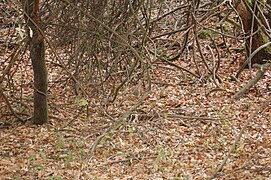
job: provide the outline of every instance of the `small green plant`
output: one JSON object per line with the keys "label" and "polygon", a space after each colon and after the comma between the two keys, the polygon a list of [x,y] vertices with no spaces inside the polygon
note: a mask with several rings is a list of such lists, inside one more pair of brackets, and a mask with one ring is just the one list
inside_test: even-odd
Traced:
{"label": "small green plant", "polygon": [[73,160],[73,155],[72,151],[68,151],[68,156],[66,157],[68,157],[67,161],[70,162],[74,161]]}
{"label": "small green plant", "polygon": [[41,164],[33,164],[32,167],[36,170],[41,170],[45,169],[46,166],[45,166]]}
{"label": "small green plant", "polygon": [[64,178],[60,176],[53,176],[48,179],[50,180],[62,180]]}
{"label": "small green plant", "polygon": [[88,101],[86,99],[80,98],[76,98],[75,100],[75,104],[81,106],[85,107],[86,106],[88,105]]}
{"label": "small green plant", "polygon": [[108,168],[108,165],[104,165],[102,166],[104,170],[108,170],[109,166]]}
{"label": "small green plant", "polygon": [[62,141],[58,142],[56,145],[57,149],[61,149],[65,147],[65,143]]}
{"label": "small green plant", "polygon": [[82,160],[84,160],[84,158],[85,158],[87,154],[84,150],[80,150],[79,153],[81,161]]}
{"label": "small green plant", "polygon": [[165,151],[162,147],[159,146],[157,147],[159,151],[157,157],[156,156],[156,161],[159,161],[164,158],[170,155],[170,152],[169,151]]}
{"label": "small green plant", "polygon": [[29,159],[28,157],[29,162],[32,162],[34,160],[35,156],[35,154],[30,154]]}
{"label": "small green plant", "polygon": [[208,35],[211,35],[212,32],[208,30],[202,30],[199,35],[199,38],[206,39],[210,36]]}
{"label": "small green plant", "polygon": [[56,142],[57,142],[55,146],[56,146],[57,149],[61,149],[64,148],[66,143],[64,138],[63,137],[60,132],[56,132],[55,134],[56,138]]}
{"label": "small green plant", "polygon": [[231,123],[228,119],[224,119],[220,121],[222,125],[228,126],[226,125],[231,125]]}
{"label": "small green plant", "polygon": [[135,135],[136,134],[132,128],[130,127],[129,126],[128,131],[131,135]]}
{"label": "small green plant", "polygon": [[208,148],[209,148],[209,144],[210,140],[209,137],[204,143],[205,147]]}
{"label": "small green plant", "polygon": [[111,136],[107,134],[108,135],[106,135],[102,138],[101,143],[105,143],[107,140],[111,138]]}
{"label": "small green plant", "polygon": [[82,110],[85,109],[87,116],[81,120],[88,120],[89,114],[89,110],[88,112],[89,106],[88,108],[89,104],[88,101],[86,99],[82,98],[75,98],[75,101],[74,101],[76,105],[80,106],[82,109]]}

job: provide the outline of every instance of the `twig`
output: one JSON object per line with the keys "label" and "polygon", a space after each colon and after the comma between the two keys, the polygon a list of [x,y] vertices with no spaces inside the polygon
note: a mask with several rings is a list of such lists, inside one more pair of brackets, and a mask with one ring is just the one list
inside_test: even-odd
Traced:
{"label": "twig", "polygon": [[226,118],[210,118],[206,117],[192,116],[186,116],[174,114],[167,114],[164,116],[171,118],[177,118],[191,120],[195,119],[198,120],[214,121],[220,121]]}
{"label": "twig", "polygon": [[247,121],[241,130],[237,137],[236,137],[234,142],[224,159],[223,161],[215,171],[212,175],[210,179],[212,179],[216,178],[219,172],[221,172],[224,166],[229,158],[231,154],[236,148],[236,147],[242,136],[244,132],[248,126],[260,111],[271,102],[271,95],[262,105],[255,110],[253,114],[249,117]]}
{"label": "twig", "polygon": [[190,120],[198,120],[215,121],[220,121],[227,118],[224,117],[220,118],[211,118],[207,117],[191,116],[187,116],[175,114],[167,113],[160,115],[157,113],[153,114],[138,114],[139,119],[152,118],[159,118],[161,117],[176,118]]}
{"label": "twig", "polygon": [[198,75],[192,72],[187,69],[176,64],[167,60],[164,58],[162,59],[170,65],[175,67],[188,73],[194,76],[195,77],[200,78]]}
{"label": "twig", "polygon": [[114,164],[118,163],[131,162],[137,160],[138,161],[146,159],[154,159],[158,157],[159,156],[148,156],[146,157],[133,157],[122,160],[120,160],[108,162],[108,164]]}
{"label": "twig", "polygon": [[11,112],[20,122],[25,123],[27,119],[22,119],[15,111],[12,107],[9,101],[8,100],[8,99],[2,90],[1,86],[0,89],[0,97],[1,95],[4,99],[7,105]]}
{"label": "twig", "polygon": [[269,63],[268,63],[261,65],[256,65],[255,63],[254,67],[258,67],[259,69],[255,77],[249,81],[250,82],[246,85],[238,92],[232,97],[236,100],[237,100],[242,97],[245,93],[249,91],[249,89],[253,86],[261,79],[264,74],[267,68],[268,69],[270,66],[271,68],[271,64]]}
{"label": "twig", "polygon": [[222,88],[215,88],[206,93],[206,97],[208,97],[211,93],[221,91],[228,93],[234,93],[234,92],[228,89]]}
{"label": "twig", "polygon": [[22,49],[20,45],[23,43],[21,42],[14,50],[10,56],[11,57],[9,57],[6,59],[10,58],[10,61],[8,65],[1,73],[0,79],[0,83],[2,83],[4,79],[4,78],[9,72],[11,68],[12,68],[18,57],[21,53],[23,51],[25,51],[27,46],[25,46],[25,49]]}
{"label": "twig", "polygon": [[137,103],[132,106],[128,112],[124,113],[117,119],[115,123],[111,126],[102,134],[96,139],[92,145],[89,150],[89,157],[91,158],[94,154],[94,152],[97,146],[106,135],[113,131],[118,129],[127,119],[129,115],[141,105],[147,97],[149,93],[149,91],[147,91],[138,101]]}
{"label": "twig", "polygon": [[242,66],[238,71],[236,75],[236,78],[238,78],[241,73],[245,68],[254,56],[261,50],[271,45],[271,41],[269,42],[268,42],[259,47],[252,53],[251,54],[243,64]]}

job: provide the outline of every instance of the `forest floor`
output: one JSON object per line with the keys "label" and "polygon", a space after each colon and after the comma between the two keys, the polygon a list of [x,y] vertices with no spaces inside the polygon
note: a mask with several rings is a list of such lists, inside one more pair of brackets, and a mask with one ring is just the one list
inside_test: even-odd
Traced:
{"label": "forest floor", "polygon": [[[210,78],[204,82],[199,79],[192,77],[165,62],[161,62],[153,65],[151,77],[152,81],[151,91],[145,101],[117,128],[105,135],[92,152],[91,147],[98,137],[108,130],[115,122],[115,118],[128,111],[131,104],[136,102],[146,88],[144,84],[139,84],[137,93],[127,93],[126,99],[118,98],[108,108],[115,112],[114,119],[103,111],[101,102],[94,96],[89,105],[89,117],[87,117],[85,106],[79,103],[70,85],[49,83],[49,123],[41,126],[35,126],[29,121],[24,124],[19,123],[11,116],[2,116],[0,135],[0,179],[209,179],[221,164],[243,128],[243,133],[222,169],[217,175],[217,179],[271,179],[271,109],[269,104],[265,106],[257,112],[257,108],[270,97],[271,74],[268,70],[260,82],[239,100],[233,100],[232,96],[242,88],[256,73],[255,69],[244,71],[239,78],[240,82],[232,81],[230,76],[236,73],[240,65],[237,60],[231,65],[232,59],[225,56],[222,61],[219,73],[223,81],[220,85],[223,90],[218,90]],[[19,66],[20,77],[12,77],[20,81],[25,78],[23,83],[27,84],[31,82],[31,71],[23,72],[20,69],[30,69],[29,62],[21,61],[26,67]],[[24,101],[31,102],[32,92],[31,88],[24,88]],[[196,70],[186,61],[176,61],[180,66],[187,67],[192,71]],[[58,69],[50,68],[48,74],[59,76],[62,72]],[[33,106],[29,105],[29,114]],[[251,116],[252,120],[245,126]],[[5,104],[1,99],[1,105]]]}

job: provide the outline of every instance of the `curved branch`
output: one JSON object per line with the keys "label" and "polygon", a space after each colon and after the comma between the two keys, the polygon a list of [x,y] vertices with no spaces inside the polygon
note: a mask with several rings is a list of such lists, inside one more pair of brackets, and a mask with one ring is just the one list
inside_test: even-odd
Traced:
{"label": "curved branch", "polygon": [[255,77],[251,80],[250,80],[248,84],[246,85],[238,92],[232,97],[236,100],[237,100],[241,97],[247,92],[248,92],[250,88],[256,84],[262,77],[264,74],[267,68],[268,69],[270,66],[271,68],[271,64],[269,63],[261,65],[256,65],[255,63],[254,67],[258,67],[259,69]]}
{"label": "curved branch", "polygon": [[8,107],[11,112],[20,122],[25,123],[26,121],[26,119],[22,119],[15,111],[12,107],[8,99],[4,93],[1,87],[0,88],[0,97],[1,95],[4,99]]}

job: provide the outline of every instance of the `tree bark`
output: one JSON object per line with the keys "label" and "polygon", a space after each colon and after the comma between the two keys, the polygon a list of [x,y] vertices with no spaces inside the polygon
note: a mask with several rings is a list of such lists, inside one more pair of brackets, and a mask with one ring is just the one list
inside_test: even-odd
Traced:
{"label": "tree bark", "polygon": [[48,116],[47,95],[47,89],[48,85],[47,76],[47,72],[45,60],[45,49],[44,38],[42,34],[43,28],[41,20],[39,13],[39,0],[22,0],[25,13],[25,17],[28,28],[29,48],[30,52],[30,56],[34,73],[34,107],[33,124],[43,124],[48,122]]}
{"label": "tree bark", "polygon": [[[246,41],[246,45],[247,55],[248,57],[255,51],[264,44],[269,42],[271,39],[266,34],[269,32],[265,29],[269,29],[271,19],[270,18],[270,10],[262,5],[264,4],[264,0],[260,3],[254,0],[251,1],[247,0],[233,0],[234,4],[239,15],[241,19],[246,37],[247,37]],[[271,46],[269,46],[265,48],[258,51],[251,59],[251,64],[256,64],[254,63],[261,64],[266,63],[266,61],[271,59]],[[268,0],[266,3],[270,5],[270,0]],[[264,9],[266,9],[266,14]]]}

